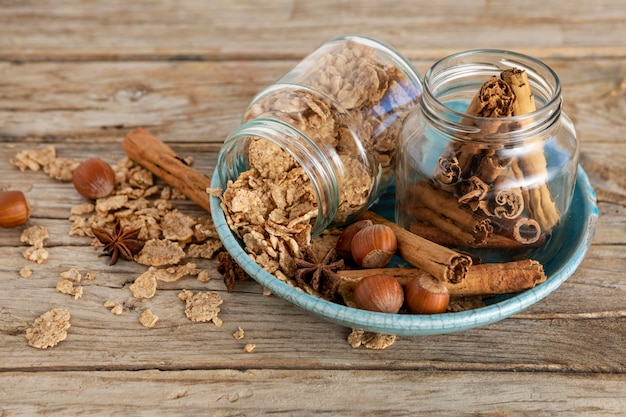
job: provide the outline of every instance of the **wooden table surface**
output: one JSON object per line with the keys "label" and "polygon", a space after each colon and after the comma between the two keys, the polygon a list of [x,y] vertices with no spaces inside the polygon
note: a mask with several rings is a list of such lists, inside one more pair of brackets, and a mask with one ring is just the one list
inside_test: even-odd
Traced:
{"label": "wooden table surface", "polygon": [[[24,259],[20,235],[26,226],[0,230],[0,416],[63,415],[142,416],[249,415],[274,414],[481,416],[626,416],[626,18],[626,4],[622,0],[604,1],[366,1],[162,1],[0,0],[0,190],[23,190],[33,208],[28,226],[41,225],[49,229],[49,259],[40,265]],[[277,297],[262,296],[262,288],[253,281],[241,282],[228,294],[212,260],[197,261],[214,278],[206,284],[191,277],[161,286],[150,300],[134,300],[128,286],[147,267],[124,260],[111,267],[91,249],[91,239],[68,236],[70,208],[85,201],[70,184],[57,181],[40,172],[21,171],[8,161],[20,151],[53,145],[60,157],[83,159],[98,156],[113,164],[125,156],[120,142],[134,127],[145,127],[183,156],[193,156],[195,167],[210,176],[222,141],[236,126],[248,101],[328,38],[349,33],[369,35],[389,43],[406,56],[422,74],[440,57],[471,48],[502,48],[533,55],[553,67],[562,81],[565,110],[575,123],[580,140],[581,162],[597,192],[600,214],[595,239],[582,265],[558,290],[520,314],[494,324],[459,333],[422,337],[400,337],[387,350],[353,349],[346,341],[350,329],[331,324],[296,308]],[[26,330],[39,315],[57,306],[68,309],[73,317],[66,341],[44,351],[27,346]],[[188,320],[178,294],[182,289],[217,291],[222,297],[222,327]],[[54,290],[61,272],[73,267],[96,274],[96,280],[83,282],[84,294],[79,300]],[[138,324],[139,313],[147,306],[161,318],[153,329]],[[172,203],[187,213],[207,214],[189,200]],[[103,304],[108,299],[125,305],[123,315],[113,315]],[[17,272],[26,265],[34,271],[31,278],[22,278]],[[232,337],[239,326],[246,332],[242,340]],[[250,354],[243,350],[248,342],[257,346]]]}

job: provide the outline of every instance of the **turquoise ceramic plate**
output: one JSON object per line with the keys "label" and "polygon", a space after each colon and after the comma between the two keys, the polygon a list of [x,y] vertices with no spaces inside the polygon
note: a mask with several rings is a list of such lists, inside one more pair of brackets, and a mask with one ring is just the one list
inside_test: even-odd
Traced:
{"label": "turquoise ceramic plate", "polygon": [[[343,326],[396,335],[427,335],[448,333],[465,330],[499,321],[519,312],[542,299],[558,288],[564,281],[572,275],[582,261],[593,239],[598,215],[595,194],[583,169],[579,167],[571,212],[572,220],[569,238],[556,257],[544,266],[548,279],[543,283],[530,290],[496,300],[485,307],[464,312],[429,315],[389,314],[371,312],[348,307],[321,299],[307,294],[280,281],[253,262],[243,250],[240,242],[229,229],[217,198],[211,196],[211,212],[219,235],[226,249],[241,267],[261,285],[269,289],[272,293],[297,306],[329,321]],[[219,181],[215,172],[212,181],[212,187],[219,188]]]}

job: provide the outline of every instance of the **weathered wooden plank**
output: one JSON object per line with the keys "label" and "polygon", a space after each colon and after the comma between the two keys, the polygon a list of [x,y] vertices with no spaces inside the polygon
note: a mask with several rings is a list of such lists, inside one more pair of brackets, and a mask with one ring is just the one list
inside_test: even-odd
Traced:
{"label": "weathered wooden plank", "polygon": [[[0,140],[6,142],[30,141],[67,143],[72,142],[118,143],[126,132],[135,127],[145,127],[166,142],[221,143],[239,124],[242,113],[253,96],[292,68],[298,61],[227,61],[222,62],[88,62],[0,63],[2,98],[0,102]],[[588,58],[579,60],[545,60],[560,76],[563,87],[564,109],[574,122],[582,143],[622,143],[626,109],[622,104],[626,74],[626,61]],[[412,61],[422,74],[437,59]]]}
{"label": "weathered wooden plank", "polygon": [[619,1],[551,3],[536,0],[525,2],[522,8],[512,3],[437,1],[352,2],[284,0],[262,3],[251,1],[216,1],[156,2],[147,0],[128,2],[118,0],[96,5],[79,0],[43,1],[30,0],[18,2],[4,1],[0,11],[0,59],[13,60],[155,58],[211,59],[301,57],[325,40],[348,33],[360,33],[389,41],[413,58],[427,55],[431,58],[457,50],[480,48],[522,49],[545,55],[589,56],[626,55],[623,43],[623,4]]}
{"label": "weathered wooden plank", "polygon": [[432,372],[356,370],[330,371],[238,370],[224,370],[168,372],[153,371],[127,372],[74,372],[6,373],[0,377],[4,388],[0,389],[0,411],[15,417],[37,415],[145,416],[160,415],[177,416],[200,415],[229,416],[252,416],[272,414],[296,416],[308,416],[313,414],[373,416],[398,416],[417,415],[473,417],[508,416],[623,416],[626,382],[624,375],[502,373],[488,372]]}
{"label": "weathered wooden plank", "polygon": [[[339,368],[368,369],[386,369],[391,362],[396,369],[442,369],[566,371],[589,372],[626,372],[626,304],[626,290],[620,258],[622,247],[594,247],[578,272],[552,294],[520,315],[495,324],[460,333],[423,337],[400,337],[392,347],[382,351],[353,350],[345,341],[350,330],[326,322],[296,308],[279,298],[263,296],[260,287],[252,281],[240,282],[233,293],[227,293],[211,261],[201,261],[199,266],[208,270],[213,278],[208,284],[189,278],[170,284],[160,283],[156,296],[148,300],[135,300],[127,287],[146,267],[123,261],[112,267],[89,248],[50,247],[50,257],[46,264],[34,265],[21,259],[22,248],[0,248],[2,263],[0,270],[0,366],[1,370],[138,369],[290,368],[299,369]],[[25,329],[37,316],[54,307],[68,308],[73,317],[68,339],[53,349],[41,351],[26,346]],[[225,299],[220,316],[224,322],[222,329],[206,323],[192,323],[183,314],[184,304],[176,297],[182,288],[193,290],[216,290]],[[96,280],[83,282],[85,295],[79,300],[54,291],[61,272],[71,267],[96,274]],[[139,326],[138,317],[147,306],[162,319],[153,330]],[[127,310],[120,316],[112,315],[102,304],[109,299],[124,305]],[[18,278],[17,271],[24,265],[30,265],[34,272],[30,279]],[[246,333],[244,340],[235,340],[231,334],[240,326]],[[253,354],[244,354],[244,343],[254,343],[258,346]],[[515,343],[511,344],[511,334],[515,334]]]}

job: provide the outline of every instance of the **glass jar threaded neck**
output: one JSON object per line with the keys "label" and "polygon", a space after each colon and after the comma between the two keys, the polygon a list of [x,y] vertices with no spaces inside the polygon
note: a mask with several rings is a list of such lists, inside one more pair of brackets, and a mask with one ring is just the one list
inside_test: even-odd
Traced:
{"label": "glass jar threaded neck", "polygon": [[[552,69],[537,59],[519,53],[502,50],[470,50],[446,57],[434,64],[425,74],[423,94],[420,99],[420,105],[425,115],[434,126],[455,136],[460,135],[491,141],[505,139],[509,142],[532,138],[559,119],[562,101],[560,80]],[[536,110],[527,114],[498,118],[499,122],[507,125],[507,129],[503,131],[486,133],[480,130],[491,118],[465,114],[467,106],[481,86],[491,77],[500,77],[501,72],[512,69],[526,71],[537,106]]]}

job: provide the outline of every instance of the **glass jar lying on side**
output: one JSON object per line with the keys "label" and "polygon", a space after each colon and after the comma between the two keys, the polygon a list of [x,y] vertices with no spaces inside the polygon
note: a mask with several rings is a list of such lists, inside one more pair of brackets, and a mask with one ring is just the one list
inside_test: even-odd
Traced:
{"label": "glass jar lying on side", "polygon": [[553,256],[566,237],[569,206],[572,198],[578,160],[578,145],[573,124],[561,109],[562,102],[560,81],[555,73],[540,61],[517,53],[495,50],[476,50],[456,54],[443,59],[430,68],[424,78],[424,90],[417,107],[405,119],[398,154],[396,211],[397,222],[403,227],[431,240],[474,254],[486,262],[504,262],[524,258],[530,258],[545,262]]}
{"label": "glass jar lying on side", "polygon": [[376,40],[355,36],[347,36],[328,41],[275,83],[255,96],[244,113],[243,124],[226,139],[218,157],[217,170],[223,190],[222,206],[231,229],[243,240],[247,252],[270,273],[280,270],[289,277],[294,271],[292,259],[302,257],[302,250],[309,245],[311,237],[319,234],[332,224],[341,224],[351,221],[370,205],[394,182],[397,140],[403,119],[417,101],[422,90],[421,78],[406,59],[390,47]]}

